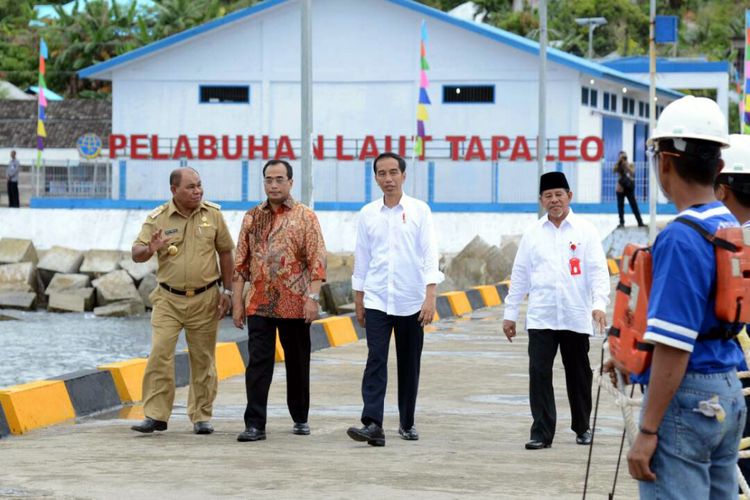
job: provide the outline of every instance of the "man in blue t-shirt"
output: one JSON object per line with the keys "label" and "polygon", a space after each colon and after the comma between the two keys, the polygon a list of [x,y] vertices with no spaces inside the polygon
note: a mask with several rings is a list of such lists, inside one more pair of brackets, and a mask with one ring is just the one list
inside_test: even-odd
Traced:
{"label": "man in blue t-shirt", "polygon": [[[654,345],[650,370],[632,380],[646,385],[639,431],[628,454],[629,472],[639,483],[640,498],[709,498],[714,499],[737,498],[736,466],[739,442],[746,410],[736,369],[742,360],[742,353],[737,343],[720,335],[727,327],[715,315],[716,266],[714,246],[690,225],[672,222],[660,233],[653,246],[653,280],[649,298],[647,329],[643,340]],[[722,166],[720,150],[728,144],[727,122],[716,103],[708,99],[686,96],[664,108],[650,141],[659,182],[663,192],[679,211],[679,216],[713,234],[721,227],[737,227],[737,220],[714,196],[713,183]]]}

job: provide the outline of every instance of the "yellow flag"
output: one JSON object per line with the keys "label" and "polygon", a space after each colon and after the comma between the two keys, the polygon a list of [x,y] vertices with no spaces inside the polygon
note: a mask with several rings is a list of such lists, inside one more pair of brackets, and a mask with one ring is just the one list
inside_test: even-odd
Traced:
{"label": "yellow flag", "polygon": [[418,104],[417,109],[417,120],[426,121],[428,120],[428,114],[426,106],[422,104]]}
{"label": "yellow flag", "polygon": [[46,137],[47,136],[43,121],[42,120],[38,120],[38,122],[37,135],[41,137]]}

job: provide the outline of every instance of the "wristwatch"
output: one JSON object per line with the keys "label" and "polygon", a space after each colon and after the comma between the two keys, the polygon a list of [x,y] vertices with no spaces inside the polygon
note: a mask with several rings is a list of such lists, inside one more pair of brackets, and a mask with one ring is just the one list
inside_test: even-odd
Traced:
{"label": "wristwatch", "polygon": [[320,297],[321,296],[317,293],[310,293],[306,296],[316,302],[319,301]]}
{"label": "wristwatch", "polygon": [[222,293],[226,295],[231,298],[233,295],[233,290],[225,288]]}

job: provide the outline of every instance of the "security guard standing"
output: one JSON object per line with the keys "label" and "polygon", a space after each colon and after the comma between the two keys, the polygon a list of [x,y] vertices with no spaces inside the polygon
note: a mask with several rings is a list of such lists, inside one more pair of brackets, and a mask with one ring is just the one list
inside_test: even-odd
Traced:
{"label": "security guard standing", "polygon": [[[132,257],[135,262],[145,262],[157,253],[159,266],[157,273],[158,286],[150,296],[153,305],[152,320],[152,346],[143,380],[143,405],[146,418],[131,430],[144,433],[166,430],[175,395],[174,365],[175,347],[181,330],[185,329],[188,346],[191,376],[187,413],[194,426],[195,434],[212,434],[213,428],[209,422],[217,389],[217,378],[214,359],[218,320],[225,315],[231,306],[231,284],[233,268],[232,252],[234,245],[218,205],[202,200],[203,190],[198,172],[191,168],[179,168],[170,174],[170,186],[173,197],[171,201],[157,208],[149,215],[132,247]],[[218,286],[221,281],[225,285],[222,293]]]}

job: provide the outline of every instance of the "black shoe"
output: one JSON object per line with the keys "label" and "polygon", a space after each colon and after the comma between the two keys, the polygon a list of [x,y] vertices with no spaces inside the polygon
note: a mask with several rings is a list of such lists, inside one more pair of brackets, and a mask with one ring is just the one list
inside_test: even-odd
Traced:
{"label": "black shoe", "polygon": [[361,428],[351,427],[347,430],[347,435],[353,440],[362,442],[365,441],[372,446],[385,446],[385,439],[382,427],[381,427],[374,423],[370,423],[370,424]]}
{"label": "black shoe", "polygon": [[419,439],[419,435],[415,427],[411,426],[409,429],[405,430],[401,427],[399,427],[399,434],[403,440],[412,440],[414,441]]}
{"label": "black shoe", "polygon": [[212,434],[214,430],[213,426],[207,421],[203,421],[194,423],[194,433],[199,435],[203,435]]}
{"label": "black shoe", "polygon": [[261,430],[254,427],[248,427],[241,433],[237,436],[237,441],[244,442],[249,442],[262,440],[266,440],[266,434],[265,430]]}
{"label": "black shoe", "polygon": [[618,228],[623,228],[625,227],[624,224],[625,223],[619,223],[617,227]]}
{"label": "black shoe", "polygon": [[296,435],[310,435],[310,428],[308,424],[309,423],[303,422],[301,423],[295,423],[293,427],[292,433]]}
{"label": "black shoe", "polygon": [[163,431],[167,430],[167,422],[163,421],[155,420],[147,416],[140,424],[135,425],[131,427],[131,430],[143,433],[152,433],[155,431]]}
{"label": "black shoe", "polygon": [[525,448],[528,450],[536,450],[546,448],[550,448],[552,443],[548,443],[543,441],[532,439],[525,444]]}
{"label": "black shoe", "polygon": [[646,225],[645,224],[641,222],[642,223],[638,223],[638,227],[646,227]]}
{"label": "black shoe", "polygon": [[576,443],[580,445],[590,445],[592,441],[592,434],[590,430],[588,430],[576,436]]}

